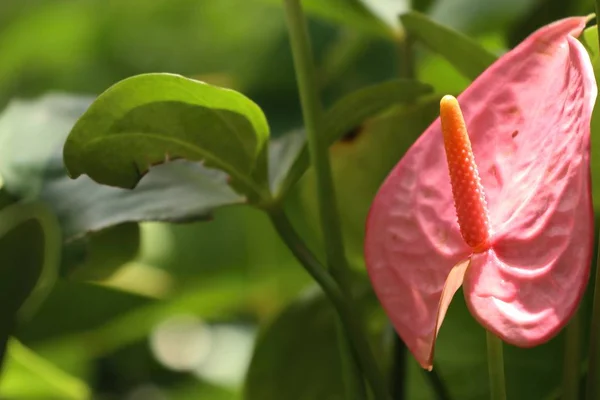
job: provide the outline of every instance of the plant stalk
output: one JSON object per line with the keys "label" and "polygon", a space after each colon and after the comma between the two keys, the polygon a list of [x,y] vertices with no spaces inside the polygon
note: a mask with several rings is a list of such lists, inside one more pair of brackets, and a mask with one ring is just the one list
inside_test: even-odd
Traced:
{"label": "plant stalk", "polygon": [[581,363],[581,317],[577,311],[566,328],[566,333],[564,353],[563,371],[562,400],[579,400],[579,394]]}
{"label": "plant stalk", "polygon": [[370,385],[376,400],[389,400],[389,396],[386,390],[385,380],[383,379],[371,350],[362,326],[356,318],[355,308],[348,302],[337,284],[295,231],[289,220],[282,210],[271,210],[269,215],[274,226],[280,237],[311,276],[315,279],[327,296],[336,310],[353,347],[355,356],[360,364],[360,368]]}
{"label": "plant stalk", "polygon": [[600,244],[599,242],[598,253],[596,263],[593,304],[591,320],[588,355],[588,367],[586,383],[586,400],[600,400],[600,392],[598,388],[599,375],[598,368],[599,353],[600,349],[599,343],[600,337],[600,270],[599,266],[600,256]]}
{"label": "plant stalk", "polygon": [[[596,264],[593,304],[589,342],[588,357],[588,369],[586,383],[586,400],[595,400],[600,399],[600,391],[598,388],[599,375],[598,370],[598,365],[600,346],[599,347],[600,333],[600,268],[598,268],[600,257],[597,255]],[[600,0],[595,0],[597,26],[600,21],[599,12],[600,14]],[[597,251],[600,256],[600,244]],[[600,44],[600,35],[599,37],[599,46]]]}
{"label": "plant stalk", "polygon": [[506,400],[505,378],[503,356],[503,345],[501,340],[491,332],[486,331],[486,335],[488,358],[488,365],[490,385],[490,398],[493,400]]}

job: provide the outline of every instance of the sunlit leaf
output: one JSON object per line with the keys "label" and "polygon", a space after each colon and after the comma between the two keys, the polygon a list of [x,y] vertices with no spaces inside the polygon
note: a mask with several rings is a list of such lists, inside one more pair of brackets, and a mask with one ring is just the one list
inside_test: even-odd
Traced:
{"label": "sunlit leaf", "polygon": [[138,185],[133,191],[99,185],[84,175],[75,180],[68,178],[62,160],[62,146],[72,126],[90,104],[91,99],[84,97],[72,97],[60,95],[49,95],[38,100],[13,102],[0,117],[0,173],[4,181],[4,188],[14,196],[29,200],[42,199],[58,216],[65,238],[69,240],[122,223],[155,220],[173,221],[203,219],[216,207],[242,202],[243,198],[235,193],[226,183],[223,174],[182,160],[155,167]]}
{"label": "sunlit leaf", "polygon": [[474,79],[496,60],[496,56],[486,50],[477,42],[461,33],[439,24],[428,18],[424,15],[417,12],[411,12],[400,16],[403,25],[406,30],[412,37],[426,45],[429,49],[445,58],[460,72],[466,77],[472,80]]}
{"label": "sunlit leaf", "polygon": [[85,400],[90,397],[90,389],[85,383],[61,370],[47,360],[41,357],[14,339],[9,342],[6,366],[0,384],[0,394],[2,398],[19,400],[44,399]]}
{"label": "sunlit leaf", "polygon": [[203,161],[206,165],[222,170],[230,176],[235,187],[255,199],[268,199],[266,154],[269,129],[263,113],[257,105],[241,94],[175,75],[167,74],[145,74],[126,79],[116,84],[98,97],[73,128],[65,144],[64,151],[65,163],[73,179],[84,173],[99,183],[126,188],[134,188],[146,172],[154,165],[181,158],[191,161]]}

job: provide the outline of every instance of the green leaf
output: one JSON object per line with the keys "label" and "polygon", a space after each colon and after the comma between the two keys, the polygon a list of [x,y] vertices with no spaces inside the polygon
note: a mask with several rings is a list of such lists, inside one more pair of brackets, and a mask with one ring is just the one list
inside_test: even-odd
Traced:
{"label": "green leaf", "polygon": [[14,339],[9,342],[6,367],[0,385],[0,397],[18,400],[45,399],[84,400],[90,398],[90,390],[85,383],[61,370]]}
{"label": "green leaf", "polygon": [[[395,105],[416,101],[419,97],[433,92],[431,87],[416,81],[401,79],[397,79],[366,87],[347,95],[334,104],[325,116],[325,123],[324,134],[327,145],[332,144],[346,134],[350,133],[366,120]],[[309,154],[305,144],[298,154],[286,177],[279,188],[279,196],[285,194],[305,172],[309,166]],[[283,139],[285,141],[292,140],[296,143],[296,136]]]}
{"label": "green leaf", "polygon": [[240,203],[244,200],[227,185],[224,174],[184,160],[179,160],[153,168],[151,172],[145,176],[134,190],[115,188],[99,185],[84,175],[75,180],[68,178],[63,164],[62,147],[70,129],[90,104],[90,98],[58,95],[49,95],[33,101],[18,101],[11,103],[0,117],[0,174],[4,181],[4,188],[11,194],[19,198],[30,200],[40,199],[50,207],[58,217],[66,240],[70,240],[126,222],[153,221],[181,221],[206,219],[215,208],[225,205]]}
{"label": "green leaf", "polygon": [[[367,33],[390,38],[393,37],[393,30],[376,17],[360,0],[303,0],[302,5],[307,13],[338,23],[357,28]],[[281,4],[281,0],[263,0],[261,1],[277,4]]]}
{"label": "green leaf", "polygon": [[425,45],[432,51],[440,55],[450,62],[459,72],[472,81],[495,61],[497,57],[493,54],[489,52],[476,42],[465,35],[435,22],[424,15],[417,12],[409,12],[400,17],[402,23],[407,33]]}
{"label": "green leaf", "polygon": [[[429,10],[429,14],[432,19],[459,31],[470,33],[484,33],[491,32],[508,28],[515,24],[539,3],[544,14],[548,14],[557,5],[550,5],[547,1],[541,2],[534,0],[493,0],[489,1],[471,0],[454,0],[450,1],[436,1]],[[561,14],[561,17],[569,14]]]}
{"label": "green leaf", "polygon": [[266,155],[269,130],[264,114],[257,105],[239,93],[171,74],[144,74],[123,80],[110,88],[98,97],[73,128],[64,146],[64,160],[71,176],[75,178],[84,173],[99,183],[125,188],[134,188],[146,172],[154,165],[178,158],[194,161],[204,161],[206,165],[222,170],[232,178],[234,187],[256,200],[269,199]]}
{"label": "green leaf", "polygon": [[59,280],[46,300],[32,319],[18,328],[17,335],[20,340],[26,343],[31,343],[51,339],[56,339],[62,336],[72,336],[100,328],[108,321],[125,315],[131,311],[147,305],[156,303],[154,299],[96,284]]}
{"label": "green leaf", "polygon": [[134,259],[138,254],[140,243],[140,228],[138,223],[126,222],[97,232],[93,232],[70,243],[65,249],[66,255],[61,269],[70,279],[92,281],[100,281],[108,278],[126,263]]}
{"label": "green leaf", "polygon": [[331,399],[338,398],[343,389],[340,359],[338,351],[335,321],[335,313],[324,296],[313,293],[293,303],[276,318],[259,337],[246,378],[244,400],[270,400]]}

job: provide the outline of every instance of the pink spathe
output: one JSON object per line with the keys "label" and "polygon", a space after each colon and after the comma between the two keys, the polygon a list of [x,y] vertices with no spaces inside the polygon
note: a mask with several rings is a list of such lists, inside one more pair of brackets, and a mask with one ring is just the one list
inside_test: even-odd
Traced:
{"label": "pink spathe", "polygon": [[381,187],[372,205],[366,227],[365,252],[367,268],[376,293],[397,331],[424,369],[432,367],[435,338],[452,297],[462,284],[467,305],[479,323],[508,343],[523,347],[531,347],[547,341],[566,324],[578,305],[588,280],[593,246],[593,217],[590,176],[590,121],[597,90],[589,55],[575,37],[585,28],[586,16],[561,20],[541,28],[491,66],[458,97],[464,116],[487,202],[490,226],[490,248],[475,255],[461,236],[454,205],[439,118],[428,128],[395,167]]}

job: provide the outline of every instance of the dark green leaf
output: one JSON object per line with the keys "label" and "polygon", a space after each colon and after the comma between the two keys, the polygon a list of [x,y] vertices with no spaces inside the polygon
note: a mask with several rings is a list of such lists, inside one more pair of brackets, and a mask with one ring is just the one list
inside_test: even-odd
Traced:
{"label": "dark green leaf", "polygon": [[232,178],[234,186],[255,199],[268,199],[267,169],[266,155],[269,129],[264,115],[258,106],[246,97],[234,91],[220,88],[176,75],[166,74],[145,74],[126,79],[116,84],[99,96],[79,120],[69,135],[64,148],[64,160],[71,176],[75,178],[82,174],[86,174],[99,183],[126,188],[134,188],[146,172],[154,165],[178,158],[194,161],[204,161],[206,165],[217,168],[225,172]]}
{"label": "dark green leaf", "polygon": [[[395,105],[415,101],[420,97],[432,92],[432,87],[412,80],[398,79],[366,87],[350,94],[336,102],[326,114],[324,133],[326,142],[329,146],[345,135],[351,135],[366,120]],[[280,193],[286,193],[304,173],[309,166],[309,157],[307,147],[303,146],[280,188]],[[291,137],[283,140],[291,140]]]}
{"label": "dark green leaf", "polygon": [[281,313],[262,334],[258,340],[246,379],[244,399],[249,400],[268,400],[337,399],[343,391],[340,359],[338,351],[334,311],[324,296],[313,294],[295,302]]}
{"label": "dark green leaf", "polygon": [[3,347],[2,355],[4,355],[4,347],[17,322],[28,319],[45,298],[54,283],[58,269],[60,254],[60,233],[57,223],[54,218],[43,206],[36,204],[25,205],[19,204],[14,204],[3,209],[0,213],[0,276],[1,285],[0,290],[0,341]]}
{"label": "dark green leaf", "polygon": [[65,255],[61,271],[71,279],[90,281],[100,281],[108,278],[126,263],[134,259],[138,254],[140,242],[140,228],[138,223],[127,222],[97,232],[93,232],[70,243],[65,250]]}
{"label": "dark green leaf", "polygon": [[155,167],[139,184],[133,191],[99,185],[84,175],[75,180],[68,178],[62,162],[62,146],[71,127],[90,104],[89,98],[53,95],[29,102],[13,102],[0,117],[0,173],[4,180],[4,186],[9,193],[28,200],[40,199],[47,203],[58,216],[66,240],[80,237],[89,232],[101,230],[121,223],[156,220],[177,221],[200,219],[206,218],[214,208],[224,205],[239,203],[244,200],[226,184],[226,177],[217,171],[207,169],[197,164],[180,160]]}
{"label": "dark green leaf", "polygon": [[442,56],[446,59],[462,74],[469,79],[473,80],[478,76],[495,61],[497,57],[493,54],[489,52],[476,42],[463,34],[439,24],[428,18],[424,15],[417,12],[410,12],[400,17],[402,23],[408,34],[424,44],[432,51]]}
{"label": "dark green leaf", "polygon": [[131,311],[146,305],[153,304],[154,300],[146,297],[95,284],[78,282],[70,282],[59,280],[56,285],[33,319],[19,328],[17,335],[22,342],[29,343],[78,334],[100,328],[108,321],[126,314]]}
{"label": "dark green leaf", "polygon": [[[449,1],[436,1],[429,10],[429,14],[432,19],[459,31],[471,33],[486,33],[509,27],[516,22],[517,19],[527,14],[538,3],[547,3],[547,1],[531,0],[492,0],[488,1],[474,0],[453,0]],[[554,7],[549,4],[544,4],[545,9]]]}

